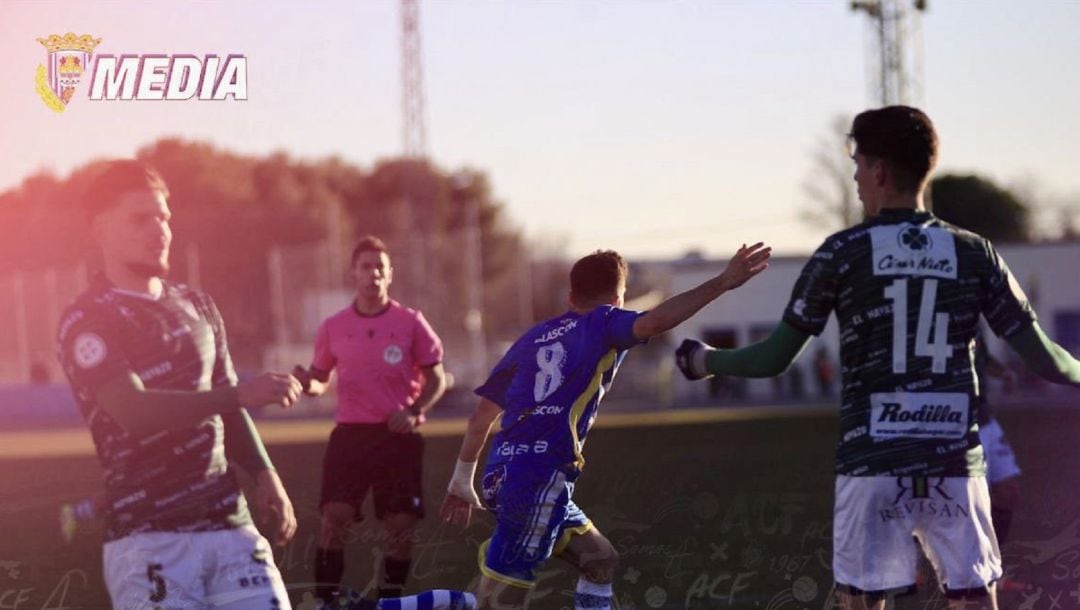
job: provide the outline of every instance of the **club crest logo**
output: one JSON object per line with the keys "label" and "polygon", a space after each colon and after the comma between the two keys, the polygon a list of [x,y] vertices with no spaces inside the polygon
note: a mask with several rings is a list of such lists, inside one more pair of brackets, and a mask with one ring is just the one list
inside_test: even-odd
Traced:
{"label": "club crest logo", "polygon": [[36,91],[46,105],[55,112],[62,113],[70,102],[83,76],[88,72],[92,55],[96,46],[101,43],[101,39],[86,35],[78,36],[70,32],[62,36],[54,34],[47,37],[37,39],[47,50],[47,64],[38,64],[35,80]]}
{"label": "club crest logo", "polygon": [[391,345],[384,349],[383,356],[384,362],[391,365],[398,365],[403,359],[403,351],[398,345]]}
{"label": "club crest logo", "polygon": [[898,238],[900,246],[905,249],[912,252],[924,252],[931,249],[933,246],[929,233],[916,226],[912,226],[903,230],[898,234]]}
{"label": "club crest logo", "polygon": [[92,101],[215,101],[247,99],[247,59],[244,54],[230,53],[223,56],[211,53],[201,56],[186,54],[150,54],[94,52],[103,39],[86,34],[79,35],[69,32],[61,36],[56,34],[36,39],[47,50],[47,61],[36,68],[35,89],[45,105],[55,112],[62,114],[77,94],[81,81],[87,81],[85,96]]}
{"label": "club crest logo", "polygon": [[96,367],[104,361],[108,351],[105,342],[99,335],[92,333],[82,333],[75,338],[72,350],[75,362],[81,369],[90,369]]}

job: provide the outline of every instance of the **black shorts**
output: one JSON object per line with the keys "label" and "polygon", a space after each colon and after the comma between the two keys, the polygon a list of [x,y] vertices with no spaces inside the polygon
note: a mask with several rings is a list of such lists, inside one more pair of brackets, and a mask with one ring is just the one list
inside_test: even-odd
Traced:
{"label": "black shorts", "polygon": [[332,432],[324,458],[320,508],[330,501],[350,504],[355,508],[357,521],[361,519],[361,506],[369,490],[373,492],[376,517],[381,520],[386,514],[405,513],[424,518],[422,491],[423,436],[415,433],[403,434],[391,432],[384,423],[376,424],[338,424]]}

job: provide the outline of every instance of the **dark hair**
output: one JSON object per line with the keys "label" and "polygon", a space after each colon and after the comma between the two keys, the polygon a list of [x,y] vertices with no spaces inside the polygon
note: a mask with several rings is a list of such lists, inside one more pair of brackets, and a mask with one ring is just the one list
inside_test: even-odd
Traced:
{"label": "dark hair", "polygon": [[908,193],[916,191],[923,185],[937,161],[938,138],[931,121],[927,115],[920,110],[906,106],[889,106],[883,108],[864,111],[855,117],[849,137],[854,143],[856,151],[866,156],[879,158],[886,163],[892,172],[894,185],[899,192]]}
{"label": "dark hair", "polygon": [[118,160],[108,162],[102,171],[92,179],[83,194],[83,207],[89,221],[115,205],[119,197],[129,192],[147,189],[158,192],[167,198],[170,194],[166,183],[156,170],[136,160]]}
{"label": "dark hair", "polygon": [[380,239],[372,235],[368,235],[361,238],[353,250],[351,257],[351,264],[355,265],[357,259],[360,254],[368,251],[385,253],[389,258],[389,252],[385,243]]}
{"label": "dark hair", "polygon": [[570,273],[570,295],[575,304],[582,306],[610,298],[626,280],[628,266],[622,257],[614,250],[599,250],[578,260],[573,266]]}

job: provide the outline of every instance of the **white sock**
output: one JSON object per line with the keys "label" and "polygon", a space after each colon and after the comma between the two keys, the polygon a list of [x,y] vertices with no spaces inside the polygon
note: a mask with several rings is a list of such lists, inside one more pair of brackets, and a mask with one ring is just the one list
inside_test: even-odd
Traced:
{"label": "white sock", "polygon": [[582,577],[578,580],[576,589],[575,602],[575,610],[610,610],[612,606],[613,587],[610,583],[606,584],[595,583],[587,580]]}
{"label": "white sock", "polygon": [[415,595],[406,597],[389,599],[380,599],[377,603],[378,610],[475,610],[477,603],[473,593],[449,590],[431,590]]}

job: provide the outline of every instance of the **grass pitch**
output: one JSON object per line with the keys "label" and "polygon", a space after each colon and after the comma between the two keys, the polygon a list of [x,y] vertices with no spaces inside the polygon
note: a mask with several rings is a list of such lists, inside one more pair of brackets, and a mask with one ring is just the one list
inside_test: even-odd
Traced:
{"label": "grass pitch", "polygon": [[[588,461],[574,498],[622,554],[615,587],[619,608],[709,608],[814,609],[831,607],[831,555],[832,457],[837,428],[831,409],[739,409],[651,414],[600,414],[601,427],[591,433],[585,453]],[[100,469],[95,457],[87,453],[88,433],[24,433],[0,437],[0,485],[4,499],[0,512],[0,608],[108,608],[101,572],[100,523],[84,523],[70,543],[63,540],[57,519],[60,504],[100,493]],[[1080,412],[1061,405],[1004,410],[998,415],[1025,471],[1024,497],[1004,552],[1008,581],[1001,607],[1080,608],[1080,497],[1074,491],[1080,471]],[[468,587],[476,576],[476,546],[489,535],[492,519],[484,514],[465,532],[442,525],[435,519],[459,444],[461,422],[435,421],[430,426],[425,466],[427,518],[420,527],[409,590]],[[304,608],[318,533],[317,504],[322,456],[329,422],[259,422],[272,455],[295,504],[300,523],[296,539],[276,556],[297,607]],[[371,585],[379,529],[368,520],[357,526],[348,553],[346,583],[361,591]],[[572,608],[575,576],[566,565],[554,559],[542,573],[531,607],[540,610]],[[945,608],[931,582],[916,595],[898,602],[898,608]]]}

